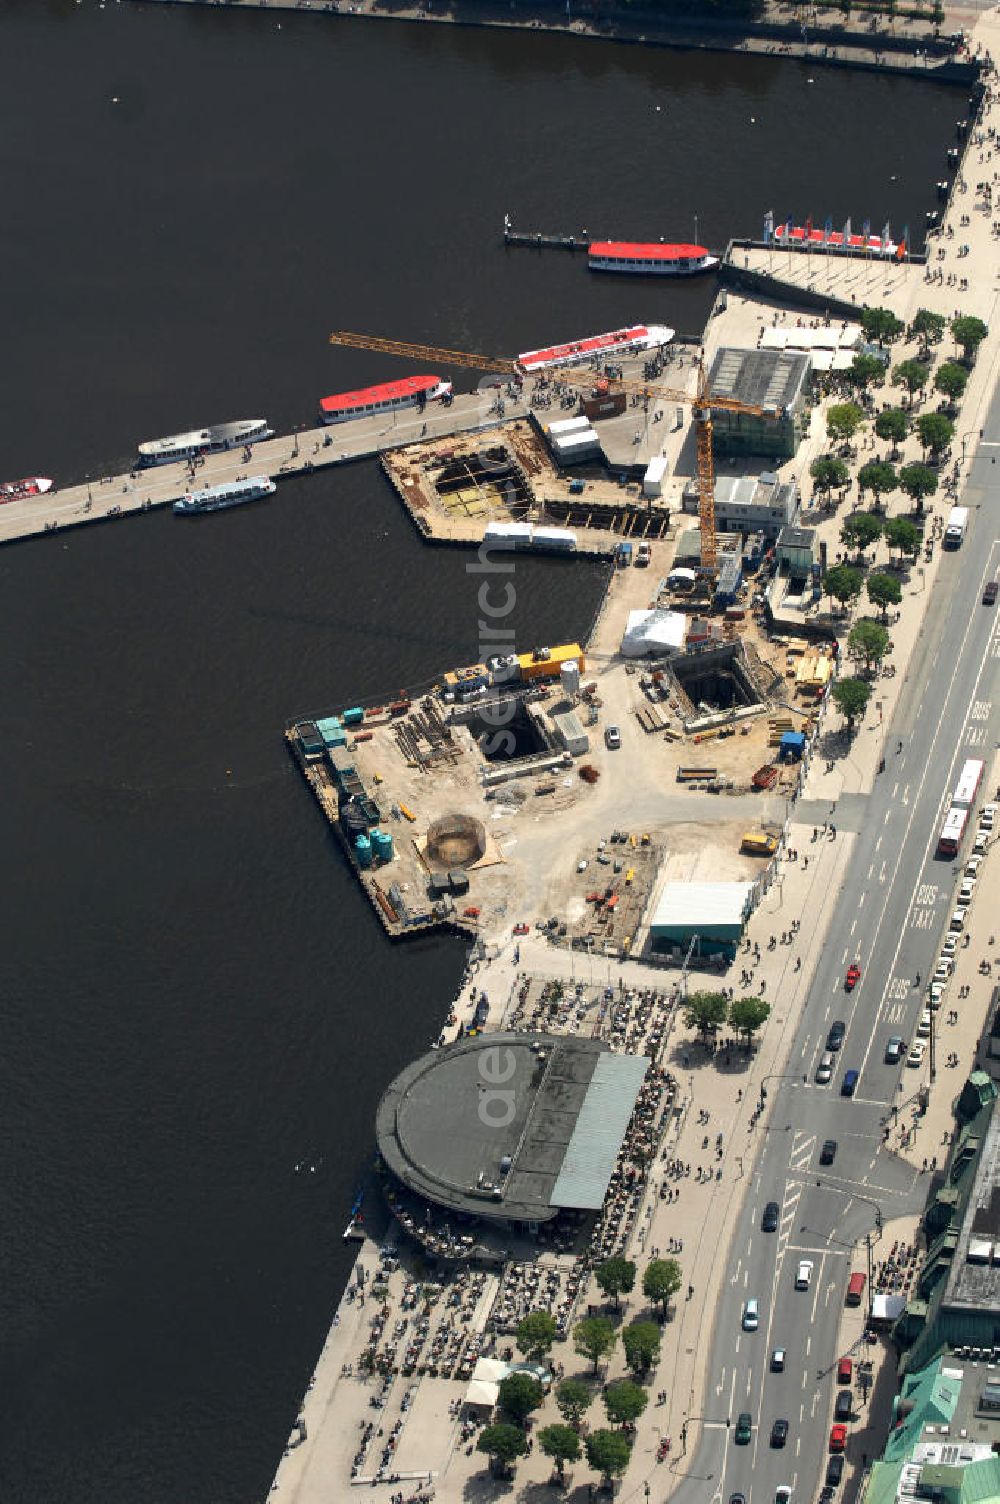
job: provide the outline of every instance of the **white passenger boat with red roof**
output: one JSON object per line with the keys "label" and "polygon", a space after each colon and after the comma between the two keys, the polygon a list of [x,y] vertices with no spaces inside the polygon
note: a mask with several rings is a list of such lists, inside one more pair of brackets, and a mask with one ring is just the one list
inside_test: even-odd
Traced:
{"label": "white passenger boat with red roof", "polygon": [[365,388],[325,397],[320,402],[319,420],[327,425],[359,417],[376,415],[434,400],[450,399],[453,385],[435,375],[416,375]]}
{"label": "white passenger boat with red roof", "polygon": [[0,484],[0,504],[18,500],[28,499],[47,493],[53,485],[53,481],[49,478],[37,477],[30,477],[19,480]]}
{"label": "white passenger boat with red roof", "polygon": [[666,276],[689,276],[712,270],[719,265],[719,259],[705,247],[688,243],[643,243],[605,241],[590,243],[588,250],[588,263],[591,270]]}
{"label": "white passenger boat with red roof", "polygon": [[587,337],[582,340],[560,344],[519,354],[517,363],[526,374],[532,375],[553,367],[579,365],[608,356],[623,355],[658,349],[670,343],[675,332],[671,327],[657,325],[636,325],[624,329]]}

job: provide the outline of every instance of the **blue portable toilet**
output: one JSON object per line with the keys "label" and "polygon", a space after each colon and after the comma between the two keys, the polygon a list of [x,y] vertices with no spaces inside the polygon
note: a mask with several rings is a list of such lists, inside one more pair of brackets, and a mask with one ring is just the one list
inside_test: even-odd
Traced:
{"label": "blue portable toilet", "polygon": [[806,739],[804,733],[791,731],[783,733],[779,748],[779,760],[786,762],[800,761],[804,753]]}
{"label": "blue portable toilet", "polygon": [[370,868],[372,860],[372,843],[368,835],[361,833],[355,839],[355,853],[358,864],[361,868]]}

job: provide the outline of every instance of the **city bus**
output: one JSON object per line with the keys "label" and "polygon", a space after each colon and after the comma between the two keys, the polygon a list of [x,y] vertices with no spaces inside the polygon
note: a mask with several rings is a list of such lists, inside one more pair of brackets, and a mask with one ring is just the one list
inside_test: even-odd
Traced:
{"label": "city bus", "polygon": [[967,759],[963,764],[941,831],[938,844],[938,855],[945,858],[953,858],[958,854],[968,822],[970,812],[975,802],[986,766],[982,759]]}

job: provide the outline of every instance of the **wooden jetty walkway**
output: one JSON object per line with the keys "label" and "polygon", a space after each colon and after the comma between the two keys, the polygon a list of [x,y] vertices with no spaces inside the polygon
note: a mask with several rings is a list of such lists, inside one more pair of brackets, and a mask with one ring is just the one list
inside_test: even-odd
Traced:
{"label": "wooden jetty walkway", "polygon": [[205,456],[192,481],[187,465],[181,462],[96,478],[37,496],[0,505],[0,543],[8,543],[93,522],[106,522],[170,505],[191,489],[233,481],[240,477],[266,475],[277,481],[335,467],[344,463],[376,457],[424,438],[431,440],[489,427],[527,415],[527,405],[505,396],[505,416],[501,420],[494,410],[495,392],[486,390],[456,396],[448,408],[433,402],[424,409],[406,408],[339,424],[302,429],[254,444],[249,463],[240,448]]}

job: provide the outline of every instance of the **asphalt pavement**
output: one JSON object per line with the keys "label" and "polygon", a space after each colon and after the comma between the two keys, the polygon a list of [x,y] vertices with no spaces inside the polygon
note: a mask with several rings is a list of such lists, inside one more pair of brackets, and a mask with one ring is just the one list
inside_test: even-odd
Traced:
{"label": "asphalt pavement", "polygon": [[[823,1484],[832,1414],[838,1334],[849,1273],[865,1267],[865,1237],[877,1245],[883,1225],[924,1205],[927,1178],[881,1144],[894,1108],[903,1115],[928,1077],[929,1055],[919,1068],[884,1061],[890,1035],[912,1041],[951,912],[960,863],[936,858],[937,835],[965,758],[984,757],[989,778],[1000,730],[1000,609],[982,606],[983,585],[1000,574],[1000,394],[990,408],[961,503],[974,509],[963,547],[943,560],[895,719],[885,730],[885,766],[870,795],[845,795],[844,826],[860,833],[786,1068],[793,1078],[770,1082],[765,1138],[730,1251],[731,1267],[717,1311],[703,1417],[698,1417],[697,1447],[674,1464],[684,1479],[674,1495],[679,1504],[725,1503],[738,1491],[751,1504],[771,1504],[780,1485],[791,1487],[792,1504],[817,1498]],[[829,1085],[814,1082],[831,1024],[840,1018],[846,1029]],[[838,820],[829,803],[800,802],[794,822]],[[751,1296],[760,1302],[760,1328],[750,1333],[740,1327],[744,1305]],[[781,1208],[777,1232],[761,1232],[762,1208],[773,1199]],[[736,1420],[744,1410],[753,1418],[751,1442],[735,1445]],[[770,1447],[771,1423],[780,1416],[790,1423],[785,1447]],[[797,1266],[805,1258],[813,1263],[808,1289],[795,1289]],[[853,1098],[841,1094],[845,1071],[860,1072]],[[825,1139],[838,1144],[832,1166],[818,1164]],[[846,968],[855,961],[862,969],[852,991],[845,990]],[[770,1371],[775,1346],[786,1349],[783,1371]]]}

